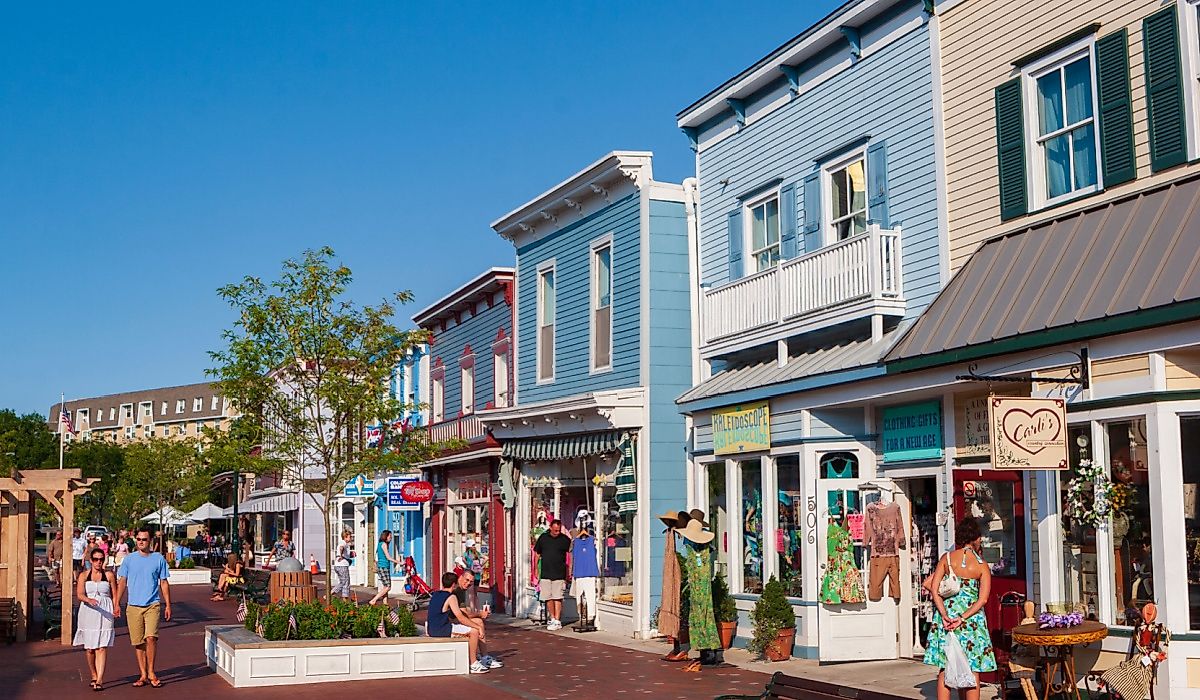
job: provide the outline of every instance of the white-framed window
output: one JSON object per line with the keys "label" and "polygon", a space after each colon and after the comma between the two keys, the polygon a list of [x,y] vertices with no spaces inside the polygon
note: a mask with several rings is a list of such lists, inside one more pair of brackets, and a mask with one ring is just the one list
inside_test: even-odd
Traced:
{"label": "white-framed window", "polygon": [[538,382],[549,382],[554,380],[555,372],[555,326],[556,322],[555,263],[552,259],[539,266],[537,276],[537,350],[536,361]]}
{"label": "white-framed window", "polygon": [[90,427],[89,409],[81,408],[76,410],[75,423],[76,429],[79,429],[82,424],[86,421]]}
{"label": "white-framed window", "polygon": [[132,420],[134,413],[133,404],[122,404],[121,409],[122,420]]}
{"label": "white-framed window", "polygon": [[169,401],[162,401],[160,409],[160,415],[167,415],[168,411]]}
{"label": "white-framed window", "polygon": [[1183,64],[1185,109],[1187,113],[1187,131],[1188,157],[1193,160],[1200,157],[1200,0],[1186,0],[1178,3],[1179,19],[1179,39],[1181,46],[1181,57]]}
{"label": "white-framed window", "polygon": [[444,420],[444,370],[438,367],[431,375],[431,400],[432,422],[437,423]]}
{"label": "white-framed window", "polygon": [[499,408],[507,407],[509,403],[509,379],[508,342],[505,341],[493,347],[493,371],[494,393],[494,407]]}
{"label": "white-framed window", "polygon": [[211,399],[210,411],[216,411],[219,406],[219,402],[220,396],[214,395]]}
{"label": "white-framed window", "polygon": [[1102,186],[1100,179],[1099,133],[1096,116],[1098,110],[1093,40],[1090,36],[1026,66],[1022,72],[1023,103],[1030,106],[1025,110],[1026,150],[1031,181],[1032,209],[1039,209],[1099,190]]}
{"label": "white-framed window", "polygon": [[176,401],[175,414],[181,414],[185,411],[186,407],[186,399],[179,399]]}
{"label": "white-framed window", "polygon": [[866,232],[868,215],[868,195],[865,151],[858,151],[831,163],[823,168],[823,177],[826,206],[822,208],[828,212],[825,239],[826,246]]}
{"label": "white-framed window", "polygon": [[126,426],[124,430],[126,439],[134,439],[134,426]]}
{"label": "white-framed window", "polygon": [[474,356],[464,356],[463,361],[470,360],[460,365],[461,398],[461,410],[464,415],[473,413],[474,409]]}
{"label": "white-framed window", "polygon": [[114,407],[110,407],[109,412],[109,421],[114,421],[116,418],[116,408]]}
{"label": "white-framed window", "polygon": [[153,437],[155,433],[154,427],[150,425],[146,425],[143,429],[143,433],[144,437]]}
{"label": "white-framed window", "polygon": [[613,317],[612,313],[613,293],[613,247],[611,235],[595,241],[591,246],[590,263],[590,327],[590,369],[594,372],[612,370],[612,333]]}
{"label": "white-framed window", "polygon": [[153,407],[151,402],[142,402],[140,405],[140,414],[143,419],[153,419]]}
{"label": "white-framed window", "polygon": [[196,397],[193,401],[193,405],[192,412],[198,412],[203,410],[203,397]]}
{"label": "white-framed window", "polygon": [[746,236],[746,248],[749,252],[750,272],[759,272],[778,265],[781,256],[780,237],[779,197],[777,190],[746,203],[744,215]]}

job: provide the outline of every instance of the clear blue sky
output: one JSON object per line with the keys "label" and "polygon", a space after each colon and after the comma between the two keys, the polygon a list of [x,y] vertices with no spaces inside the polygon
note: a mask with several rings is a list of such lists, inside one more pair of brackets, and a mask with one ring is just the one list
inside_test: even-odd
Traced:
{"label": "clear blue sky", "polygon": [[513,250],[487,224],[612,149],[653,150],[656,179],[678,181],[694,173],[694,157],[674,122],[675,113],[811,24],[840,2],[695,3],[252,3],[253,7],[116,3],[81,4],[70,9],[26,3],[8,7],[0,33],[0,313],[7,336],[0,344],[0,407],[44,413],[64,390],[69,398],[201,381],[230,315],[213,290],[246,274],[273,276],[282,258],[328,243],[355,272],[353,299],[373,302],[392,290],[411,289],[418,297],[403,319],[488,266],[512,264]]}

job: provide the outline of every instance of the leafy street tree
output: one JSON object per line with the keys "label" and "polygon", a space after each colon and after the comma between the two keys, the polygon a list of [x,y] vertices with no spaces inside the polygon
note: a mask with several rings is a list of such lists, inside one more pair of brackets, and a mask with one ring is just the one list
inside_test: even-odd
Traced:
{"label": "leafy street tree", "polygon": [[[431,458],[444,446],[431,444],[422,435],[391,428],[408,407],[389,394],[388,382],[393,370],[409,348],[427,339],[422,331],[402,331],[392,322],[397,306],[411,301],[411,294],[402,291],[374,306],[355,304],[345,296],[353,277],[350,269],[336,261],[333,250],[327,247],[284,261],[279,278],[269,283],[252,276],[218,290],[238,315],[232,327],[223,333],[226,348],[210,353],[216,367],[209,373],[216,378],[221,393],[230,398],[244,415],[255,420],[263,429],[262,459],[276,460],[288,484],[298,484],[323,514],[326,571],[332,571],[332,500],[349,478],[403,470]],[[385,434],[382,449],[367,449],[365,437],[367,425],[381,425]]]}
{"label": "leafy street tree", "polygon": [[0,463],[6,472],[12,469],[35,469],[57,466],[57,439],[49,427],[46,417],[35,413],[19,415],[10,409],[2,409],[0,413]]}
{"label": "leafy street tree", "polygon": [[76,441],[68,445],[64,457],[64,467],[81,469],[85,478],[97,477],[101,480],[96,482],[88,493],[76,500],[76,522],[84,524],[103,524],[112,529],[128,525],[134,503],[121,503],[117,496],[117,487],[122,482],[126,466],[123,447],[113,442],[98,440],[94,441]]}
{"label": "leafy street tree", "polygon": [[196,441],[191,439],[150,438],[125,446],[125,468],[114,491],[115,500],[125,506],[132,506],[128,512],[140,517],[148,513],[157,513],[160,524],[169,505],[186,513],[203,503],[208,493],[210,476],[200,460]]}

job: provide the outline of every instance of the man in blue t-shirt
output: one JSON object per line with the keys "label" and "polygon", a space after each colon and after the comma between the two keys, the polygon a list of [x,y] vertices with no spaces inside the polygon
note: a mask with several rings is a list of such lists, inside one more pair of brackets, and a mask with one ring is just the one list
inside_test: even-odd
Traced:
{"label": "man in blue t-shirt", "polygon": [[165,558],[159,553],[151,550],[151,532],[146,528],[140,528],[135,535],[136,552],[125,557],[117,571],[117,588],[114,604],[119,607],[123,597],[128,591],[128,603],[125,611],[130,640],[135,649],[141,677],[131,685],[141,687],[147,683],[156,688],[162,685],[154,670],[160,618],[170,621],[171,617],[169,586],[169,570]]}

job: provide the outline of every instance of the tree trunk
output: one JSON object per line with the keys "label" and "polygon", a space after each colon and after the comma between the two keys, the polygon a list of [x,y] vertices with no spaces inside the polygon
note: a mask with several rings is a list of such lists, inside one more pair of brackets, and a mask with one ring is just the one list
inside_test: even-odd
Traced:
{"label": "tree trunk", "polygon": [[[332,527],[331,523],[332,507],[332,494],[327,485],[324,495],[325,496],[324,503],[321,510],[323,514],[323,529],[325,538],[326,560],[326,573],[325,596],[327,605],[331,603],[332,581],[334,574],[332,563],[332,549],[330,545],[332,541]],[[325,482],[329,483],[328,478]]]}

